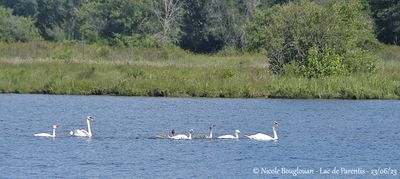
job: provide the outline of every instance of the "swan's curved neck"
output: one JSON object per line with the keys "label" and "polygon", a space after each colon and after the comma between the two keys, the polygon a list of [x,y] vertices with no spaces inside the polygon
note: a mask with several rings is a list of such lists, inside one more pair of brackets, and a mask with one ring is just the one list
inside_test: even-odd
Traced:
{"label": "swan's curved neck", "polygon": [[90,120],[87,120],[87,124],[89,137],[93,136],[92,135],[90,123]]}
{"label": "swan's curved neck", "polygon": [[238,133],[234,133],[236,134],[236,139],[239,139],[239,134]]}
{"label": "swan's curved neck", "polygon": [[276,126],[271,127],[273,128],[273,139],[276,140],[278,139],[277,133],[275,127]]}
{"label": "swan's curved neck", "polygon": [[56,128],[53,128],[53,131],[52,136],[55,137],[56,136],[55,132]]}
{"label": "swan's curved neck", "polygon": [[211,127],[210,132],[210,133],[209,137],[212,138],[213,136],[213,129]]}
{"label": "swan's curved neck", "polygon": [[189,140],[193,139],[192,138],[192,133],[189,132]]}

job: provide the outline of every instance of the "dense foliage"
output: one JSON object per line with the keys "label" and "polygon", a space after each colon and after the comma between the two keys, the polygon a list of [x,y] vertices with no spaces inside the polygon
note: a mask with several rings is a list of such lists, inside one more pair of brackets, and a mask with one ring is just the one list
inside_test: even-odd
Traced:
{"label": "dense foliage", "polygon": [[[291,3],[274,8],[273,12],[269,11],[259,14],[261,20],[256,22],[261,24],[257,26],[262,30],[262,35],[256,43],[263,47],[266,47],[271,68],[273,72],[278,73],[282,72],[300,74],[310,77],[316,77],[343,74],[355,72],[373,70],[372,64],[364,52],[376,44],[374,36],[372,32],[372,26],[362,11],[363,6],[359,3],[355,1],[346,1],[338,2],[330,1],[323,4],[307,1],[303,1],[299,3]],[[266,14],[270,14],[269,18],[265,18]]]}
{"label": "dense foliage", "polygon": [[129,46],[156,47],[168,45],[176,45],[195,52],[213,52],[227,47],[243,49],[247,43],[248,35],[248,27],[251,23],[257,9],[266,9],[273,5],[287,2],[287,0],[215,0],[209,1],[191,0],[75,0],[0,0],[0,5],[12,9],[15,16],[21,16],[31,18],[43,39],[52,41],[71,40],[85,40],[91,42],[97,42],[106,43],[113,46]]}
{"label": "dense foliage", "polygon": [[[26,17],[32,19],[42,38],[53,41],[66,40],[79,40],[84,39],[93,42],[108,42],[112,45],[139,46],[159,46],[169,44],[179,45],[183,48],[198,52],[210,52],[229,47],[240,49],[259,50],[259,41],[266,41],[262,39],[256,39],[257,36],[261,37],[265,34],[254,34],[254,22],[267,20],[271,17],[268,11],[272,11],[275,5],[281,5],[290,2],[297,2],[302,0],[213,0],[209,1],[193,0],[71,0],[0,0],[0,6],[12,9],[13,15]],[[377,37],[385,43],[399,43],[400,22],[400,1],[394,0],[358,0],[364,4],[369,4],[368,8],[363,9],[375,19]],[[327,0],[319,0],[315,2],[325,3]],[[336,2],[347,2],[342,0],[336,0]],[[334,12],[327,12],[334,16]]]}
{"label": "dense foliage", "polygon": [[18,42],[16,41],[24,42],[29,41],[35,38],[38,38],[37,28],[33,25],[33,21],[31,19],[23,17],[20,17],[12,15],[12,10],[4,8],[0,6],[0,41],[9,42]]}
{"label": "dense foliage", "polygon": [[400,1],[398,0],[371,0],[371,7],[375,21],[376,25],[376,33],[379,39],[383,42],[391,44],[395,44],[400,45]]}
{"label": "dense foliage", "polygon": [[18,0],[0,0],[0,41],[7,42],[29,41],[36,38],[40,38],[50,41],[74,41],[83,40],[90,43],[104,44],[115,47],[142,47],[149,48],[178,46],[183,49],[195,52],[206,53],[221,51],[259,51],[266,52],[270,68],[273,72],[306,76],[310,78],[344,74],[374,70],[374,61],[366,55],[367,51],[377,46],[376,35],[383,43],[399,44],[400,24],[400,2],[396,0],[356,0],[352,1],[344,0],[213,0],[207,1],[197,0]]}

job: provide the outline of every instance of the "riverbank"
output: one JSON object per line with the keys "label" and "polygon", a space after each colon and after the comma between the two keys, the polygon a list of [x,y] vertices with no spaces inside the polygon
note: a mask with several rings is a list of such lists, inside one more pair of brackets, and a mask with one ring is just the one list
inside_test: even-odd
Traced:
{"label": "riverbank", "polygon": [[376,72],[372,74],[355,74],[348,76],[337,76],[318,79],[308,79],[300,77],[282,76],[273,75],[266,68],[265,56],[261,54],[243,54],[227,51],[212,55],[192,54],[176,48],[162,49],[142,49],[122,48],[114,49],[94,45],[72,44],[44,44],[24,44],[0,45],[0,93],[33,93],[56,94],[93,95],[155,96],[193,97],[266,98],[299,98],[352,99],[400,99],[400,48],[391,46],[384,47],[374,53],[379,59]]}

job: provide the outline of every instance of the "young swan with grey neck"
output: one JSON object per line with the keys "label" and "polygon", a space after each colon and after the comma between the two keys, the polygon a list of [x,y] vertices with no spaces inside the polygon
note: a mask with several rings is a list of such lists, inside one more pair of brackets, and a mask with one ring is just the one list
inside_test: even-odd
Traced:
{"label": "young swan with grey neck", "polygon": [[239,139],[240,130],[239,132],[239,130],[235,130],[235,136],[231,135],[227,135],[219,136],[218,139]]}
{"label": "young swan with grey neck", "polygon": [[214,125],[210,125],[209,127],[209,131],[210,131],[209,135],[196,135],[192,138],[197,139],[212,139],[213,137],[213,128],[216,126]]}
{"label": "young swan with grey neck", "polygon": [[175,136],[175,129],[172,129],[170,134],[160,134],[156,136],[156,138],[160,138],[163,139]]}
{"label": "young swan with grey neck", "polygon": [[275,120],[272,125],[273,133],[273,137],[270,136],[262,133],[258,133],[253,135],[247,136],[249,139],[260,141],[269,141],[274,140],[274,141],[278,140],[278,138],[277,134],[276,129],[278,125],[278,124]]}
{"label": "young swan with grey neck", "polygon": [[50,137],[55,138],[56,136],[55,132],[57,127],[57,125],[53,125],[53,130],[52,134],[46,133],[40,133],[34,134],[34,136],[41,137]]}
{"label": "young swan with grey neck", "polygon": [[77,129],[73,131],[70,131],[70,135],[72,136],[81,137],[92,137],[91,124],[92,121],[94,121],[94,118],[92,116],[88,116],[86,120],[87,120],[87,129],[88,127],[87,131],[82,129]]}
{"label": "young swan with grey neck", "polygon": [[189,132],[189,136],[183,135],[185,134],[179,134],[168,138],[171,138],[169,139],[182,140],[191,140],[192,138],[193,129],[190,129]]}

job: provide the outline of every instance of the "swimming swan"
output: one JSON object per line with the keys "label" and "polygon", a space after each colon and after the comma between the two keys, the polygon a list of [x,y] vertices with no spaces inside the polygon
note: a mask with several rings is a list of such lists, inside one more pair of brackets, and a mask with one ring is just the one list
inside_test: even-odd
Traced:
{"label": "swimming swan", "polygon": [[92,137],[91,126],[92,125],[90,125],[93,120],[94,122],[94,118],[92,116],[88,116],[86,120],[87,120],[87,125],[88,129],[87,131],[85,130],[77,129],[73,131],[70,131],[70,135],[72,136],[81,137]]}
{"label": "swimming swan", "polygon": [[171,138],[169,139],[182,140],[191,140],[192,138],[193,129],[190,129],[189,132],[189,137],[183,134],[179,134],[168,138]]}
{"label": "swimming swan", "polygon": [[155,137],[160,138],[164,138],[162,139],[171,137],[175,136],[175,129],[172,129],[171,133],[169,134],[160,134]]}
{"label": "swimming swan", "polygon": [[253,140],[261,141],[265,141],[278,140],[277,131],[276,133],[276,128],[278,125],[278,124],[275,120],[272,125],[273,133],[274,136],[272,137],[262,133],[258,133],[253,135],[247,136],[249,138]]}
{"label": "swimming swan", "polygon": [[240,130],[239,132],[239,130],[235,130],[235,136],[231,135],[227,135],[219,136],[218,139],[239,139]]}
{"label": "swimming swan", "polygon": [[34,136],[41,137],[50,137],[55,138],[56,136],[55,131],[57,127],[57,125],[53,125],[53,133],[52,134],[46,133],[40,133],[34,134]]}
{"label": "swimming swan", "polygon": [[213,128],[216,126],[214,125],[210,125],[209,128],[210,132],[209,135],[201,135],[195,136],[192,138],[197,139],[212,139],[213,137]]}

